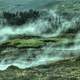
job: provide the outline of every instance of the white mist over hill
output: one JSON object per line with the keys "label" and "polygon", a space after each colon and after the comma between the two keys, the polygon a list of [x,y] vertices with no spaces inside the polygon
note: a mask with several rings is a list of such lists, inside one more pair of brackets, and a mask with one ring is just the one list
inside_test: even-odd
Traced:
{"label": "white mist over hill", "polygon": [[[64,32],[65,32],[70,28],[74,28],[75,29],[77,25],[77,23],[75,22],[79,21],[79,18],[75,17],[74,19],[73,17],[71,21],[69,21],[65,19],[61,16],[59,16],[56,12],[52,10],[48,10],[48,12],[46,9],[46,13],[48,13],[43,15],[35,21],[32,21],[25,24],[21,26],[16,26],[12,25],[14,26],[6,25],[8,24],[2,25],[0,23],[0,38],[1,42],[3,40],[9,39],[7,38],[10,36],[16,35],[15,36],[20,34],[23,35],[21,34],[32,35],[44,37],[56,37],[63,33]],[[42,11],[43,14],[45,11]]]}
{"label": "white mist over hill", "polygon": [[[1,59],[0,66],[0,70],[4,70],[9,66],[13,65],[18,67],[22,69],[31,67],[40,65],[49,63],[51,61],[56,61],[68,58],[73,56],[77,56],[80,55],[80,50],[79,31],[80,31],[78,28],[77,33],[75,33],[75,36],[73,40],[74,45],[69,47],[66,47],[66,44],[72,40],[68,38],[67,37],[67,41],[65,40],[58,46],[54,44],[49,44],[41,48],[41,50],[35,49],[37,50],[33,49],[27,49],[27,51],[25,52],[19,52],[19,50],[15,49],[6,49],[1,52],[2,53],[9,55],[9,57],[7,56],[3,56]],[[41,17],[37,20],[32,22],[27,23],[22,26],[12,26],[4,25],[6,26],[0,25],[0,38],[1,42],[4,41],[8,40],[10,36],[16,35],[14,36],[16,36],[20,34],[32,35],[39,36],[46,38],[51,37],[57,37],[61,36],[62,33],[67,31],[68,29],[72,28],[74,31],[76,27],[77,29],[77,23],[75,22],[79,21],[79,18],[75,17],[74,19],[73,17],[71,21],[69,21],[65,19],[61,16],[59,16],[56,12],[52,10],[48,10],[48,15],[45,15]],[[34,57],[31,55],[33,54],[37,55]],[[50,21],[48,18],[49,16],[51,19]],[[10,54],[13,54],[11,53],[15,54],[15,56]],[[65,36],[67,35],[66,33]]]}

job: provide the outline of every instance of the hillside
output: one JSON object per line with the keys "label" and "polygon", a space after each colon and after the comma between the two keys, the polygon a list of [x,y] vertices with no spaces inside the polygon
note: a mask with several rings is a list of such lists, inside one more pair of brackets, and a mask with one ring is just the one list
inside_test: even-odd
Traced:
{"label": "hillside", "polygon": [[76,58],[73,58],[69,59],[56,62],[57,63],[51,62],[46,65],[38,66],[39,67],[34,67],[26,69],[22,69],[22,70],[16,67],[12,66],[8,68],[8,69],[4,71],[0,71],[0,80],[7,80],[5,79],[10,80],[15,80],[13,79],[18,80],[80,80],[80,68],[79,70],[80,66],[80,57]]}
{"label": "hillside", "polygon": [[35,0],[14,0],[16,1],[10,0],[1,0],[0,3],[0,80],[80,80],[80,0]]}

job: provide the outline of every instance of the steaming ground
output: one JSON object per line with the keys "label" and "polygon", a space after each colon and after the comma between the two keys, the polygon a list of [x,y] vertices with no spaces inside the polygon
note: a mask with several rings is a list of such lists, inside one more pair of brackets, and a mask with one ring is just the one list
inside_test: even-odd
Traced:
{"label": "steaming ground", "polygon": [[76,27],[74,26],[75,24],[76,19],[78,18],[75,18],[75,20],[71,19],[73,20],[69,21],[63,18],[63,17],[56,14],[55,11],[51,10],[50,10],[47,12],[43,11],[41,12],[45,14],[41,14],[43,15],[37,20],[32,22],[32,21],[23,25],[24,26],[12,26],[4,25],[0,25],[0,33],[1,31],[0,36],[2,39],[2,40],[6,40],[9,36],[16,35],[14,36],[21,34],[32,35],[46,37],[51,37],[58,36],[62,33],[61,32],[65,31],[69,28],[72,27]]}
{"label": "steaming ground", "polygon": [[[80,41],[79,37],[80,35],[79,31],[80,31],[77,25],[80,25],[78,24],[80,19],[78,18],[80,17],[73,17],[69,22],[68,20],[63,18],[63,16],[59,16],[55,11],[51,10],[49,10],[46,15],[42,15],[38,20],[34,21],[32,21],[23,25],[24,26],[8,26],[7,24],[5,25],[0,25],[0,41],[2,42],[8,40],[11,36],[15,36],[24,34],[29,35],[40,36],[44,38],[53,37],[58,37],[62,35],[64,35],[64,33],[70,29],[74,31],[77,27],[77,31],[73,33],[75,34],[73,40],[73,44],[75,44],[68,47],[67,48],[67,44],[72,40],[70,38],[66,37],[66,40],[58,46],[54,44],[49,44],[45,46],[40,49],[26,49],[26,51],[23,50],[23,52],[13,48],[14,49],[7,49],[3,50],[2,54],[3,53],[7,53],[8,54],[0,58],[0,70],[4,70],[10,66],[13,65],[18,67],[22,69],[26,68],[40,65],[50,63],[48,62],[55,61],[53,62],[60,60],[66,59],[71,57],[80,55]],[[33,55],[34,53],[35,55],[35,56]],[[48,19],[51,18],[50,20]],[[15,55],[10,55],[13,54]]]}

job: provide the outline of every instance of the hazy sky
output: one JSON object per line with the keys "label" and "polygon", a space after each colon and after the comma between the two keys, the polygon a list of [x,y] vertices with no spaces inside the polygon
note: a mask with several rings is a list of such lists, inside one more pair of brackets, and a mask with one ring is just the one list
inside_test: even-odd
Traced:
{"label": "hazy sky", "polygon": [[4,7],[2,8],[13,9],[18,8],[22,9],[29,8],[27,9],[32,8],[38,8],[44,6],[49,3],[53,2],[55,0],[0,0],[0,8]]}

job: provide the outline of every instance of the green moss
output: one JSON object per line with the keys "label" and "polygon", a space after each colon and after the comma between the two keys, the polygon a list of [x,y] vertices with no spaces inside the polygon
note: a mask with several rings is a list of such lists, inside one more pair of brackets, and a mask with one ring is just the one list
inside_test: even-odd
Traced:
{"label": "green moss", "polygon": [[[8,41],[6,41],[0,44],[0,47],[6,46],[5,47],[9,47],[12,46],[12,47],[16,47],[16,48],[23,48],[24,47],[24,48],[30,48],[31,47],[31,48],[38,48],[39,47],[45,46],[46,44],[48,44],[48,43],[57,44],[57,45],[63,45],[63,44],[66,44],[68,42],[68,43],[73,42],[73,40],[70,40],[66,38],[60,38],[59,36],[58,38],[52,37],[52,38],[36,39],[36,38],[33,38],[33,39],[19,39],[17,38],[18,39],[8,40]],[[64,41],[66,41],[64,42]],[[65,43],[66,42],[66,43]]]}
{"label": "green moss", "polygon": [[19,48],[22,47],[39,47],[44,45],[44,42],[40,40],[34,39],[12,39],[14,40],[10,40],[5,43],[9,43],[7,45],[15,46]]}

